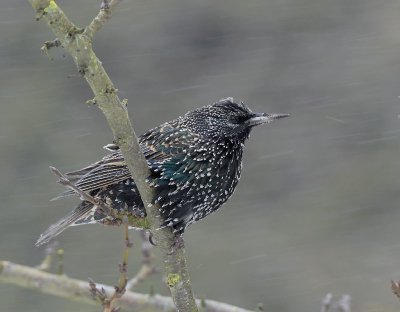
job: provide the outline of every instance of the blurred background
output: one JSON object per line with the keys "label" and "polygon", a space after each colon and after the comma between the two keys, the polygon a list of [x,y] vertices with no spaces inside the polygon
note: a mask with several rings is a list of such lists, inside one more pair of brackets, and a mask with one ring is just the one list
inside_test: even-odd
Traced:
{"label": "blurred background", "polygon": [[[396,0],[313,0],[235,1],[124,0],[114,13],[113,17],[96,35],[93,48],[119,91],[120,99],[127,98],[131,119],[138,134],[199,107],[229,96],[243,101],[255,112],[289,113],[292,117],[255,128],[245,148],[242,178],[234,195],[217,213],[190,227],[185,234],[187,261],[195,294],[252,310],[262,302],[266,311],[319,311],[324,296],[331,291],[337,301],[344,292],[352,296],[352,311],[399,311],[400,303],[390,290],[390,279],[400,280],[400,243],[398,239],[400,216],[400,98],[400,2]],[[44,257],[45,247],[34,247],[39,234],[75,207],[79,201],[75,196],[54,202],[48,201],[64,190],[48,168],[51,164],[64,172],[81,168],[101,159],[108,152],[101,148],[113,140],[111,130],[100,110],[85,103],[94,96],[84,78],[66,78],[77,71],[70,56],[63,57],[63,49],[51,49],[52,62],[40,49],[44,42],[56,37],[43,21],[34,22],[35,13],[28,1],[3,0],[0,12],[0,102],[0,259],[30,266],[38,265]],[[60,245],[65,251],[65,273],[69,276],[114,285],[118,278],[117,262],[121,261],[123,253],[123,229],[89,225],[68,229],[59,236]],[[88,306],[0,283],[0,300],[3,311],[99,311],[100,307]],[[78,27],[85,27],[96,16],[100,8],[101,0],[71,1],[61,0],[56,3]],[[140,238],[132,231],[135,243],[130,259],[128,276],[132,276],[141,266]],[[135,290],[146,293],[152,284],[156,292],[169,295],[158,274],[147,281]],[[154,249],[158,265],[162,266],[158,250]]]}

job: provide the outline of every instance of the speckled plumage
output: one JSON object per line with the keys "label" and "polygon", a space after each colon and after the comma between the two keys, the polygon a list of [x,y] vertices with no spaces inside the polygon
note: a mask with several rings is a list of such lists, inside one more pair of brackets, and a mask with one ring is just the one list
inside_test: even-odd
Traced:
{"label": "speckled plumage", "polygon": [[[289,115],[261,114],[254,113],[242,103],[235,103],[231,97],[216,103],[190,111],[184,116],[164,124],[145,133],[138,139],[152,173],[147,182],[158,190],[158,195],[152,202],[161,204],[161,214],[164,219],[164,226],[171,226],[174,232],[182,233],[191,224],[214,212],[231,197],[241,176],[243,149],[244,144],[254,126],[287,116]],[[99,197],[112,207],[119,210],[127,210],[139,217],[145,217],[146,213],[138,191],[129,171],[117,146],[110,144],[106,148],[114,151],[100,161],[80,170],[66,174],[77,187],[95,197]],[[109,217],[97,211],[91,203],[83,201],[71,213],[52,226],[40,236],[37,245],[44,243],[71,225],[98,223]],[[74,194],[70,189],[55,199]]]}

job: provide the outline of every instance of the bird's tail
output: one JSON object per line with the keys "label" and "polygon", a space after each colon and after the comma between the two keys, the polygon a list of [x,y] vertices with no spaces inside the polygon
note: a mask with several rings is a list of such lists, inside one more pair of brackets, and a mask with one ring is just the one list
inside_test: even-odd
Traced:
{"label": "bird's tail", "polygon": [[[59,234],[63,231],[70,226],[75,225],[75,223],[82,224],[82,222],[76,222],[83,219],[86,220],[88,216],[93,214],[96,207],[91,203],[87,201],[82,201],[75,209],[56,223],[52,225],[44,232],[40,236],[37,242],[36,241],[36,246],[49,242],[52,238]],[[83,222],[86,223],[92,223],[90,222]]]}

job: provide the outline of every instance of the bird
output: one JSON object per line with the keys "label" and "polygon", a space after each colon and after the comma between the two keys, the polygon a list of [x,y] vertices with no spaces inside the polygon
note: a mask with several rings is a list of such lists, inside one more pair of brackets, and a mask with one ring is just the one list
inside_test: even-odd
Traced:
{"label": "bird", "polygon": [[[244,145],[253,127],[290,116],[286,114],[253,113],[243,102],[237,102],[230,97],[212,104],[189,111],[184,116],[165,123],[142,134],[139,138],[139,144],[144,154],[151,172],[146,182],[158,191],[151,204],[159,204],[159,209],[162,220],[162,227],[171,227],[172,231],[181,237],[188,226],[200,220],[219,209],[232,196],[241,176]],[[84,192],[107,203],[110,207],[122,212],[127,211],[138,217],[145,218],[147,214],[139,192],[118,146],[113,143],[104,147],[112,152],[101,160],[82,169],[65,174],[73,184]],[[113,219],[101,211],[91,202],[83,200],[76,208],[41,234],[36,244],[38,246],[47,242],[70,226],[99,223],[105,224]],[[56,200],[77,193],[69,189],[52,200]]]}

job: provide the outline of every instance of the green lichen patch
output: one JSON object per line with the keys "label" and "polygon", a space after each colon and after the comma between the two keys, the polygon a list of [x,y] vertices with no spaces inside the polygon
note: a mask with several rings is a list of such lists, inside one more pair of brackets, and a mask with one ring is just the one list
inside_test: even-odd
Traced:
{"label": "green lichen patch", "polygon": [[172,287],[177,283],[180,281],[180,276],[177,274],[169,273],[167,277],[167,284]]}
{"label": "green lichen patch", "polygon": [[56,13],[55,12],[57,8],[57,6],[55,2],[54,1],[50,1],[50,2],[49,6],[44,9],[44,12],[50,14]]}

